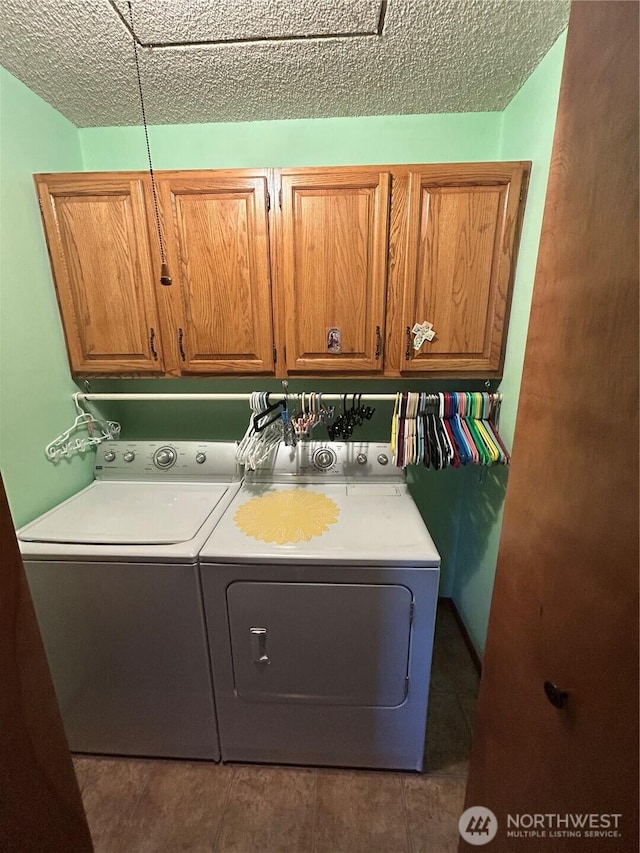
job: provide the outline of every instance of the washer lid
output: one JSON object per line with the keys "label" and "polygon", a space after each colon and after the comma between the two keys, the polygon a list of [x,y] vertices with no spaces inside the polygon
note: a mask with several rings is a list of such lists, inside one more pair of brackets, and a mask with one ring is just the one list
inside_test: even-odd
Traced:
{"label": "washer lid", "polygon": [[177,483],[96,482],[80,493],[22,529],[18,537],[23,541],[44,542],[100,544],[174,544],[191,540],[228,490],[225,484]]}

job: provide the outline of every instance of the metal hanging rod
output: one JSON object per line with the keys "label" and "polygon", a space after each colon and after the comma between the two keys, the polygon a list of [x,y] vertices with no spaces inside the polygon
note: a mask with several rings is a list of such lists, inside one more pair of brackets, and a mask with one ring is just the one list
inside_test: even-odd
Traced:
{"label": "metal hanging rod", "polygon": [[[248,402],[250,398],[250,393],[157,393],[144,394],[132,393],[119,394],[101,393],[79,393],[79,399],[89,401],[151,401],[155,402],[166,401],[215,401],[226,402],[235,401],[240,402],[244,401]],[[394,401],[396,397],[395,393],[379,394],[372,394],[362,393],[362,399],[377,401]],[[341,401],[344,395],[340,394],[320,392],[324,401]],[[285,393],[277,391],[278,392],[270,392],[270,399],[274,403],[285,398]],[[302,392],[289,392],[288,396],[293,399],[299,398]],[[353,394],[348,392],[346,395],[349,399]],[[310,392],[304,392],[307,396]],[[353,392],[358,396],[359,392]]]}
{"label": "metal hanging rod", "polygon": [[[250,393],[142,393],[85,393],[81,392],[75,395],[79,401],[145,401],[152,402],[189,401],[248,402],[250,398]],[[355,396],[368,401],[379,402],[388,401],[393,403],[396,399],[396,393],[363,393],[357,392],[333,393],[315,392],[321,395],[323,401],[332,402],[341,402],[344,397],[350,398]],[[285,394],[281,392],[270,392],[270,398],[273,403],[285,399]],[[302,392],[307,396],[312,392],[303,392],[296,391],[288,393],[288,397],[294,399],[300,399]],[[502,401],[502,394],[493,392],[492,396],[498,401]],[[431,396],[435,392],[428,392],[426,396]]]}

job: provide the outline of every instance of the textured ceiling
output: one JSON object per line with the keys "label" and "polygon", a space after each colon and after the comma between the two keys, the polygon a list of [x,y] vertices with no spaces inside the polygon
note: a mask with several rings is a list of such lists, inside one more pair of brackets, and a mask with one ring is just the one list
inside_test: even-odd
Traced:
{"label": "textured ceiling", "polygon": [[[147,116],[151,124],[503,110],[567,24],[570,0],[354,0],[133,0],[132,8]],[[79,127],[141,124],[127,0],[2,0],[0,7],[0,63]]]}

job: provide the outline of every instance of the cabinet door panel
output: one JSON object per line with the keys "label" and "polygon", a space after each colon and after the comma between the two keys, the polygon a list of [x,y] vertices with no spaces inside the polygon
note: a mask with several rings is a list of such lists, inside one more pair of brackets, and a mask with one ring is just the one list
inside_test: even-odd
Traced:
{"label": "cabinet door panel", "polygon": [[418,250],[417,305],[423,306],[425,316],[439,332],[428,348],[430,353],[482,353],[485,349],[493,259],[500,205],[504,203],[504,192],[486,188],[445,188],[438,192],[422,189],[421,207],[422,211],[421,238]]}
{"label": "cabinet door panel", "polygon": [[81,373],[147,372],[160,373],[163,369],[147,227],[144,208],[143,182],[139,179],[110,176],[65,178],[46,176],[46,180],[36,179],[72,370]]}
{"label": "cabinet door panel", "polygon": [[[461,370],[494,372],[502,369],[513,270],[515,265],[515,243],[519,220],[520,198],[525,164],[498,164],[471,166],[433,167],[411,173],[409,181],[407,258],[405,274],[403,305],[403,372],[434,370]],[[419,351],[413,350],[413,325],[425,322],[431,323],[436,334],[432,341],[425,341]]]}
{"label": "cabinet door panel", "polygon": [[[288,372],[378,372],[382,370],[381,345],[384,328],[384,312],[390,177],[387,173],[373,172],[332,173],[326,171],[305,174],[284,173],[282,177],[282,305],[286,326],[287,366]],[[331,329],[337,330],[340,343],[338,352],[329,351]]]}
{"label": "cabinet door panel", "polygon": [[166,227],[167,249],[178,307],[179,329],[168,331],[177,337],[182,373],[273,373],[273,345],[271,303],[271,283],[267,215],[267,177],[219,177],[212,173],[198,178],[162,178],[159,182],[165,218],[170,220]]}

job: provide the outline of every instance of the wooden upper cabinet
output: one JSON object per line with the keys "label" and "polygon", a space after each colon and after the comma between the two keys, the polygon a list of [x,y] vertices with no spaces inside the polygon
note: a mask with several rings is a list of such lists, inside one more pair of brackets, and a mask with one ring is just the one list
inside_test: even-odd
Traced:
{"label": "wooden upper cabinet", "polygon": [[[404,262],[402,280],[393,297],[402,304],[401,314],[398,303],[393,311],[395,352],[393,358],[400,373],[431,372],[451,372],[492,376],[501,375],[523,198],[530,163],[499,163],[440,165],[410,168],[406,193],[399,203],[403,206],[404,221],[399,233],[402,244],[396,247]],[[436,337],[414,350],[413,326],[426,322],[432,324]]]}
{"label": "wooden upper cabinet", "polygon": [[173,284],[164,290],[171,292],[165,301],[165,344],[171,371],[187,374],[266,374],[274,372],[268,209],[268,172],[157,172],[157,183],[168,262]]}
{"label": "wooden upper cabinet", "polygon": [[88,173],[81,175],[39,175],[35,177],[72,372],[80,375],[130,373],[162,374],[164,368],[152,274],[149,238],[144,198],[144,178],[139,175],[103,174],[97,175]]}
{"label": "wooden upper cabinet", "polygon": [[[90,173],[35,176],[72,371],[78,375],[222,375],[501,376],[516,255],[529,163],[518,162],[434,165],[156,172],[157,207],[172,284],[162,287],[154,200],[148,173]],[[413,326],[431,322],[436,336],[414,350]]]}
{"label": "wooden upper cabinet", "polygon": [[279,306],[286,344],[286,369],[288,373],[382,373],[390,184],[390,173],[377,168],[344,169],[281,170],[281,206],[278,248]]}

